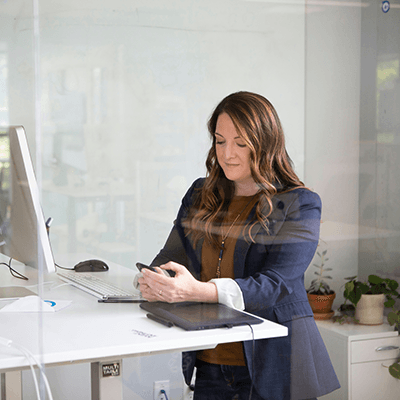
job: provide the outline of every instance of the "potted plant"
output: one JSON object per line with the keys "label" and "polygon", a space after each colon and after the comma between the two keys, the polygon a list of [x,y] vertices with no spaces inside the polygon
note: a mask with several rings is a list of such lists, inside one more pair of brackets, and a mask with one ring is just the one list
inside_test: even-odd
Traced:
{"label": "potted plant", "polygon": [[347,278],[347,281],[345,285],[344,294],[345,301],[348,300],[354,305],[356,310],[355,314],[355,318],[360,324],[371,325],[379,325],[383,323],[383,313],[384,307],[390,308],[394,306],[396,299],[400,297],[400,295],[397,291],[399,284],[394,280],[388,279],[384,279],[376,275],[369,275],[367,282],[358,281],[356,276]]}
{"label": "potted plant", "polygon": [[318,269],[314,273],[318,277],[310,282],[310,286],[307,290],[308,299],[314,314],[314,318],[320,320],[329,319],[333,316],[332,305],[336,296],[335,292],[331,289],[325,280],[333,278],[325,273],[332,270],[332,268],[325,268],[325,262],[329,260],[326,256],[327,250],[316,253],[320,260],[319,264],[315,263],[312,265]]}
{"label": "potted plant", "polygon": [[[393,280],[381,278],[375,275],[369,275],[368,280],[366,283],[356,280],[356,276],[347,278],[345,279],[348,281],[345,285],[344,295],[345,301],[342,306],[344,310],[348,306],[354,305],[356,309],[356,316],[351,317],[343,311],[341,316],[335,317],[334,321],[342,323],[351,319],[358,323],[364,324],[370,324],[371,319],[370,315],[374,314],[373,309],[367,317],[367,323],[363,320],[364,315],[357,311],[360,303],[364,297],[373,296],[379,296],[383,297],[382,306],[376,319],[379,325],[383,323],[383,308],[386,307],[392,308],[387,317],[389,325],[394,326],[395,330],[399,331],[400,323],[400,310],[396,310],[395,307],[396,298],[400,298],[400,296],[397,290],[399,284]],[[400,360],[398,360],[388,367],[390,375],[396,379],[400,379]],[[348,299],[353,304],[345,304]]]}

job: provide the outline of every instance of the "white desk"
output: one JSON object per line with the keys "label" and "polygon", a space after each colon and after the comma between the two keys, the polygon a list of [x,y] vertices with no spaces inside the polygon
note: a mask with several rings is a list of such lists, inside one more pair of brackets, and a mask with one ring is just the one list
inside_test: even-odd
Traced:
{"label": "white desk", "polygon": [[[141,310],[138,304],[113,304],[98,303],[96,298],[78,289],[66,285],[51,289],[51,285],[44,285],[43,298],[50,300],[73,300],[72,304],[67,308],[54,313],[0,313],[0,337],[7,338],[31,351],[45,365],[58,365],[82,362],[92,362],[92,399],[108,399],[102,381],[95,376],[102,363],[118,361],[122,358],[160,353],[212,348],[221,343],[249,340],[253,337],[248,326],[192,332],[188,332],[176,327],[169,328],[148,319],[145,311]],[[136,268],[130,269],[109,262],[110,271],[97,275],[131,291],[133,277],[137,272]],[[2,346],[0,350],[0,372],[14,371],[28,368],[30,363],[16,350]],[[17,270],[29,277],[30,281],[23,281],[12,277],[4,266],[0,271],[0,281],[3,286],[21,285],[28,286],[37,282],[36,271],[28,267],[15,264]],[[277,337],[287,335],[287,328],[269,321],[253,326],[255,339]],[[66,261],[57,260],[61,265],[72,266],[77,262],[88,258],[77,255]],[[62,285],[64,283],[54,274],[49,274],[44,277],[44,282],[52,282]],[[120,398],[115,394],[113,400]],[[99,389],[99,394],[93,394]]]}

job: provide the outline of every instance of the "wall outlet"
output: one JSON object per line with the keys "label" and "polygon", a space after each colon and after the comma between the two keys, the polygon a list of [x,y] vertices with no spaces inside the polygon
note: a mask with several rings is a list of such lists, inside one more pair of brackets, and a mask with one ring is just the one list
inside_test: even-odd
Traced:
{"label": "wall outlet", "polygon": [[[153,385],[153,399],[156,400],[171,400],[170,397],[170,384],[169,380],[164,380],[166,381],[155,381]],[[161,390],[165,391],[165,394],[161,392],[163,391]]]}

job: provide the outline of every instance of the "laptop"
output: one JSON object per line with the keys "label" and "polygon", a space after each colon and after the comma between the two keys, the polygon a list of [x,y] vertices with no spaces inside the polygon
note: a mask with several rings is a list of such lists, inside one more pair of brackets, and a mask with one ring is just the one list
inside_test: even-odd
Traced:
{"label": "laptop", "polygon": [[140,306],[143,310],[148,311],[147,317],[168,326],[177,326],[189,331],[219,328],[224,327],[229,327],[252,324],[258,324],[264,321],[257,317],[226,306],[218,303],[207,303],[189,302],[175,303],[153,302],[140,303]]}

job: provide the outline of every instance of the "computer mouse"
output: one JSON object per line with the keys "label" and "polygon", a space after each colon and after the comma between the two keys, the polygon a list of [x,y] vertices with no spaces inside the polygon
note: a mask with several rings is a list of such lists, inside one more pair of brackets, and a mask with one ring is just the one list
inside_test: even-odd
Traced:
{"label": "computer mouse", "polygon": [[99,272],[108,271],[109,268],[107,264],[103,261],[96,259],[92,259],[90,260],[86,260],[81,262],[74,266],[75,273],[76,272]]}

